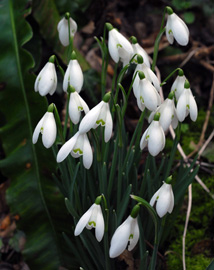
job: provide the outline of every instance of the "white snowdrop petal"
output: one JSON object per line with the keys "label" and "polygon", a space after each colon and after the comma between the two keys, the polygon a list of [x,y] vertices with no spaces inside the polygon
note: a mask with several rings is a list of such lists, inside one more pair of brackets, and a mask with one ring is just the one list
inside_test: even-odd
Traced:
{"label": "white snowdrop petal", "polygon": [[86,115],[89,111],[89,108],[85,101],[83,100],[81,96],[79,96],[79,99],[82,107]]}
{"label": "white snowdrop petal", "polygon": [[86,225],[88,222],[92,213],[93,209],[95,205],[94,203],[85,213],[80,219],[77,224],[75,228],[74,235],[77,236],[81,233],[86,226]]}
{"label": "white snowdrop petal", "polygon": [[177,113],[178,120],[181,122],[183,122],[186,116],[186,111],[187,99],[185,91],[180,97],[177,103],[176,113]]}
{"label": "white snowdrop petal", "polygon": [[151,81],[154,85],[154,86],[159,93],[160,90],[160,83],[157,77],[152,70],[148,68],[147,70]]}
{"label": "white snowdrop petal", "polygon": [[107,109],[106,114],[106,123],[105,127],[104,138],[105,142],[108,142],[110,139],[112,135],[113,126],[113,122],[109,107],[109,105],[107,102],[106,105]]}
{"label": "white snowdrop petal", "polygon": [[79,130],[80,134],[87,133],[90,129],[94,127],[99,116],[100,111],[104,103],[102,100],[101,102],[88,112],[84,117],[80,123]]}
{"label": "white snowdrop petal", "polygon": [[78,108],[78,104],[76,102],[75,98],[73,94],[74,94],[76,93],[71,93],[69,103],[69,116],[71,120],[74,124],[77,124],[79,121],[81,113]]}
{"label": "white snowdrop petal", "polygon": [[124,49],[128,54],[132,55],[133,53],[133,49],[131,43],[119,32],[115,29],[114,29],[111,31],[115,31],[117,38],[118,42]]}
{"label": "white snowdrop petal", "polygon": [[140,147],[142,151],[146,146],[147,146],[148,142],[146,138],[147,137],[149,128],[147,128],[143,134],[140,142]]}
{"label": "white snowdrop petal", "polygon": [[111,258],[114,258],[118,256],[125,250],[128,243],[128,241],[130,233],[130,228],[131,216],[129,216],[117,229],[112,237],[110,247],[109,254]]}
{"label": "white snowdrop petal", "polygon": [[161,188],[159,188],[152,197],[149,203],[152,207],[153,207],[156,201],[159,194]]}
{"label": "white snowdrop petal", "polygon": [[136,245],[139,239],[139,228],[137,218],[134,218],[132,222],[131,229],[131,233],[133,236],[133,238],[128,240],[130,241],[130,244],[128,246],[128,250],[131,251]]}
{"label": "white snowdrop petal", "polygon": [[[132,44],[133,50],[134,50],[134,54],[140,54],[143,58],[145,64],[150,68],[150,64],[149,57],[147,53],[139,44],[140,43],[135,43],[137,44]],[[138,58],[136,57],[135,57],[136,59]]]}
{"label": "white snowdrop petal", "polygon": [[37,143],[40,132],[43,125],[43,122],[46,114],[45,114],[38,123],[33,133],[33,135],[32,140],[33,144]]}
{"label": "white snowdrop petal", "polygon": [[185,23],[174,13],[168,16],[171,16],[171,20],[172,24],[171,23],[172,30],[174,37],[179,44],[183,46],[186,46],[188,44],[189,40],[189,31]]}
{"label": "white snowdrop petal", "polygon": [[70,60],[69,64],[65,73],[65,74],[63,82],[63,90],[66,92],[69,85],[73,86],[78,93],[80,92],[83,85],[83,74],[80,66],[77,60]]}
{"label": "white snowdrop petal", "polygon": [[174,40],[173,34],[172,32],[172,28],[170,15],[168,15],[166,26],[166,35],[167,39],[170,44],[173,44]]}
{"label": "white snowdrop petal", "polygon": [[65,143],[60,149],[57,155],[57,161],[58,163],[63,161],[69,154],[72,150],[74,146],[75,145],[79,135],[79,132],[77,132],[74,136]]}
{"label": "white snowdrop petal", "polygon": [[192,95],[191,93],[189,96],[190,115],[191,120],[195,122],[197,118],[198,114],[198,110],[196,102],[193,96]]}
{"label": "white snowdrop petal", "polygon": [[173,107],[168,105],[169,106],[165,106],[162,112],[160,117],[160,121],[159,121],[162,127],[165,132],[167,131],[172,121],[173,109]]}
{"label": "white snowdrop petal", "polygon": [[171,188],[170,192],[171,196],[170,201],[170,205],[168,209],[168,213],[172,213],[174,206],[174,196],[172,188]]}
{"label": "white snowdrop petal", "polygon": [[177,114],[175,111],[174,117],[173,117],[171,125],[172,125],[173,129],[176,129],[178,125],[178,121]]}
{"label": "white snowdrop petal", "polygon": [[88,135],[84,134],[84,138],[83,151],[83,164],[86,169],[89,169],[91,167],[93,160],[93,154],[92,149],[87,136]]}
{"label": "white snowdrop petal", "polygon": [[137,98],[137,104],[139,109],[143,112],[145,109],[145,105],[141,102],[140,98],[141,97]]}
{"label": "white snowdrop petal", "polygon": [[165,136],[159,122],[157,121],[153,121],[151,124],[148,134],[149,134],[148,144],[148,148],[149,152],[152,156],[154,156],[158,155],[161,150],[163,149],[163,143],[165,146]]}
{"label": "white snowdrop petal", "polygon": [[[167,213],[171,203],[171,194],[170,187],[163,186],[168,184],[163,184],[163,185],[159,193],[159,197],[157,201],[156,208],[157,213],[161,219],[166,213]],[[167,185],[170,186],[172,185]]]}
{"label": "white snowdrop petal", "polygon": [[177,100],[179,99],[184,90],[184,86],[186,78],[185,76],[178,76],[177,84],[177,88],[175,92],[175,95]]}
{"label": "white snowdrop petal", "polygon": [[52,112],[47,112],[43,121],[43,131],[42,138],[43,144],[46,148],[50,148],[54,143],[56,139],[57,130],[55,121],[54,116]]}
{"label": "white snowdrop petal", "polygon": [[95,234],[97,241],[101,242],[100,241],[102,240],[104,233],[104,221],[101,208],[100,205],[96,205],[100,208],[99,209],[97,213],[96,226],[95,230]]}
{"label": "white snowdrop petal", "polygon": [[116,39],[115,37],[114,30],[116,31],[115,29],[111,29],[113,30],[109,31],[108,45],[109,53],[111,57],[114,61],[114,62],[118,63],[119,61],[119,55],[117,45],[118,44]]}
{"label": "white snowdrop petal", "polygon": [[146,106],[149,110],[154,111],[158,108],[157,107],[159,104],[158,94],[156,90],[152,84],[151,85],[150,81],[145,78],[145,79],[142,80],[142,94],[144,101],[145,106]]}

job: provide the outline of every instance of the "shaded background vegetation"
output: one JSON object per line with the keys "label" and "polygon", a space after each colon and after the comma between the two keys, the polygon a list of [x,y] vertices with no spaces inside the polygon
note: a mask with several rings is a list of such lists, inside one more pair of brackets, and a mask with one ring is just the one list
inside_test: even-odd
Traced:
{"label": "shaded background vegetation", "polygon": [[[101,69],[101,57],[99,49],[94,40],[94,36],[102,36],[104,24],[108,20],[127,37],[135,35],[140,43],[152,57],[154,41],[159,30],[163,10],[166,5],[170,5],[178,15],[182,17],[188,25],[190,32],[190,41],[188,46],[184,48],[175,44],[169,47],[165,37],[161,39],[159,56],[157,64],[163,80],[175,67],[182,67],[191,84],[199,109],[199,117],[196,123],[187,123],[182,125],[182,132],[181,143],[187,155],[201,146],[213,129],[214,125],[212,105],[214,62],[214,1],[201,1],[197,0],[185,1],[118,1],[88,1],[83,0],[69,1],[36,0],[30,1],[19,0],[12,1],[17,13],[16,18],[24,16],[32,28],[33,35],[26,24],[20,20],[19,33],[23,40],[19,40],[32,55],[34,60],[24,51],[20,51],[25,61],[23,65],[24,80],[28,81],[28,97],[32,102],[30,106],[32,126],[36,125],[39,117],[34,112],[39,106],[45,110],[47,104],[45,100],[39,100],[32,87],[35,77],[53,52],[57,55],[61,64],[65,69],[68,58],[67,50],[61,46],[58,40],[57,25],[64,13],[69,11],[78,24],[78,32],[75,37],[74,43],[85,78],[83,95],[91,108],[96,103],[100,94],[99,78]],[[1,52],[1,61],[0,86],[2,91],[0,99],[1,109],[0,131],[2,144],[0,168],[2,173],[1,178],[1,262],[0,269],[27,269],[26,262],[33,269],[45,261],[57,260],[68,261],[67,248],[62,238],[60,246],[64,248],[63,259],[57,252],[57,245],[53,244],[53,238],[63,231],[68,231],[73,222],[66,209],[60,193],[56,187],[50,173],[55,171],[55,162],[50,151],[38,161],[41,166],[39,183],[35,178],[36,173],[35,154],[44,150],[40,144],[32,149],[29,130],[27,137],[23,137],[23,122],[28,120],[24,118],[21,105],[14,102],[20,98],[17,89],[22,87],[19,78],[19,74],[14,74],[14,49],[5,45]],[[193,207],[187,237],[187,269],[206,269],[214,254],[213,225],[214,218],[213,211],[213,201],[198,184],[193,183]],[[181,244],[187,204],[186,197],[181,212],[169,239],[160,250],[158,262],[159,268],[166,269],[181,269]],[[213,180],[214,144],[211,142],[201,158],[202,165],[199,174],[213,193]],[[127,125],[130,133],[132,133],[140,114],[132,96],[128,110]],[[56,103],[63,119],[65,103],[65,98],[61,87],[62,79],[58,73],[59,80],[57,95],[48,98],[50,102]],[[11,33],[7,33],[11,19],[8,9],[1,8],[1,38],[6,40]],[[50,202],[48,211],[55,221],[54,237],[50,229],[51,225],[45,214],[46,210],[42,200]],[[211,112],[206,131],[202,131],[208,108]],[[108,68],[108,77],[109,87],[113,72],[113,68],[111,62]],[[170,90],[172,81],[164,87],[165,97]],[[12,89],[9,95],[3,91],[9,83]],[[27,145],[25,156],[21,150],[23,145]],[[61,216],[55,216],[56,208],[60,209]],[[168,135],[167,148],[173,144]],[[123,269],[127,268],[128,260],[126,257],[124,264]],[[28,175],[24,184],[19,180]],[[47,171],[47,162],[52,171]],[[5,193],[7,189],[7,204],[5,200]],[[16,141],[22,142],[17,148]],[[7,116],[3,115],[4,111],[8,112]],[[16,133],[16,139],[14,140],[14,129]]]}

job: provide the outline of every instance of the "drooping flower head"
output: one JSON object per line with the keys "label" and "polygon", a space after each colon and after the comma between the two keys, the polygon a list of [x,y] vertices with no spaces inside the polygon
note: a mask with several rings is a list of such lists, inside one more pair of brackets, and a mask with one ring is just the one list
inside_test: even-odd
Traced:
{"label": "drooping flower head", "polygon": [[69,45],[69,28],[68,21],[69,19],[70,29],[70,35],[72,38],[75,34],[77,30],[77,25],[75,21],[71,18],[69,13],[68,12],[64,15],[66,16],[62,19],[60,21],[58,24],[57,29],[59,33],[59,38],[62,45],[66,47],[67,46]]}
{"label": "drooping flower head", "polygon": [[75,90],[74,87],[70,86],[69,85],[68,92],[70,92],[69,105],[69,116],[71,120],[74,124],[76,124],[78,123],[80,119],[81,111],[84,111],[86,115],[87,114],[89,110],[88,106],[86,103]]}
{"label": "drooping flower head", "polygon": [[175,130],[176,126],[177,128],[178,122],[175,106],[173,96],[174,98],[174,93],[172,90],[169,95],[167,99],[155,110],[157,111],[152,112],[149,117],[148,122],[151,123],[151,122],[154,118],[154,115],[158,112],[160,113],[160,117],[159,121],[165,133],[168,130],[170,125],[172,124],[172,126]]}
{"label": "drooping flower head", "polygon": [[154,156],[158,155],[164,148],[165,146],[165,135],[162,127],[159,121],[160,115],[160,113],[156,113],[152,122],[146,130],[143,135],[140,142],[140,147],[142,151],[148,144],[148,150],[151,155]]}
{"label": "drooping flower head", "polygon": [[138,106],[141,111],[144,111],[145,107],[150,110],[153,111],[155,111],[160,104],[161,102],[160,96],[157,91],[156,89],[151,83],[145,76],[145,75],[142,71],[138,71],[138,76],[135,77],[139,77],[139,83],[134,85],[133,84],[133,89],[136,99],[137,97],[137,102]]}
{"label": "drooping flower head", "polygon": [[[136,54],[138,54],[142,56],[143,57],[143,61],[150,69],[150,64],[149,57],[146,51],[141,47],[137,41],[136,37],[133,36],[129,39],[131,39],[133,51],[133,55]],[[135,61],[137,60],[137,56],[134,57]]]}
{"label": "drooping flower head", "polygon": [[53,95],[54,91],[55,92],[57,85],[57,78],[54,61],[55,61],[55,57],[54,55],[49,58],[49,62],[45,65],[38,75],[35,82],[34,87],[35,91],[40,93],[39,94],[42,96],[44,96],[48,94]]}
{"label": "drooping flower head", "polygon": [[190,114],[190,117],[192,121],[196,121],[198,113],[198,110],[196,102],[190,89],[190,85],[188,81],[186,80],[184,87],[184,90],[180,96],[178,101],[177,104],[177,108],[176,108],[178,120],[181,122],[183,122],[186,117]]}
{"label": "drooping flower head", "polygon": [[121,60],[124,66],[128,64],[130,60],[133,55],[133,49],[131,43],[109,23],[106,23],[106,26],[109,31],[108,44],[109,54],[116,64],[117,63]]}
{"label": "drooping flower head", "polygon": [[138,220],[137,220],[140,207],[138,203],[133,209],[131,213],[125,221],[118,227],[113,236],[111,240],[109,254],[111,258],[114,258],[118,256],[123,253],[127,246],[128,244],[128,250],[131,251],[136,245],[139,239],[139,231]]}
{"label": "drooping flower head", "polygon": [[83,156],[83,164],[86,169],[88,169],[91,167],[93,159],[93,154],[92,149],[87,136],[86,134],[81,134],[78,132],[62,146],[57,155],[57,161],[58,163],[61,162],[70,154],[73,156],[71,157],[77,158],[81,156]]}
{"label": "drooping flower head", "polygon": [[32,140],[33,144],[37,143],[40,132],[42,135],[42,140],[43,144],[46,148],[50,148],[54,143],[56,139],[57,130],[56,125],[55,119],[53,113],[53,104],[52,104],[48,107],[48,111],[45,114],[41,119],[37,125],[34,131]]}
{"label": "drooping flower head", "polygon": [[67,91],[69,86],[71,85],[78,93],[81,91],[83,84],[83,74],[80,66],[78,62],[76,57],[76,53],[73,51],[71,55],[71,59],[66,70],[63,82],[63,89],[66,93]]}
{"label": "drooping flower head", "polygon": [[87,133],[90,129],[94,128],[94,129],[98,127],[100,125],[104,127],[105,127],[104,135],[104,139],[107,143],[110,139],[112,134],[113,124],[112,118],[109,107],[110,93],[110,92],[104,96],[102,101],[87,113],[84,117],[80,123],[79,130],[79,134]]}
{"label": "drooping flower head", "polygon": [[184,86],[186,79],[186,78],[182,69],[179,69],[178,75],[175,80],[171,88],[171,91],[175,92],[176,99],[178,100],[180,96],[183,92],[184,90]]}
{"label": "drooping flower head", "polygon": [[95,202],[80,219],[77,224],[75,228],[74,235],[77,236],[82,233],[82,232],[85,227],[90,230],[93,228],[95,228],[95,234],[97,241],[101,241],[103,237],[104,233],[104,221],[102,212],[101,207],[100,205],[102,196],[100,196],[96,198]]}
{"label": "drooping flower head", "polygon": [[167,12],[168,14],[166,26],[166,37],[170,44],[173,44],[175,38],[179,45],[185,46],[188,44],[189,40],[189,32],[188,28],[182,19],[179,18],[173,11],[170,7],[166,7]]}
{"label": "drooping flower head", "polygon": [[[142,62],[139,62],[140,58],[137,59],[139,59],[138,62],[137,66],[136,66],[134,74],[137,72],[142,71],[144,74],[147,80],[149,80],[154,86],[159,93],[160,90],[160,84],[159,80],[152,70],[143,62],[144,60],[142,57]],[[140,80],[139,76],[136,76],[133,85],[133,89],[137,88]],[[134,75],[133,76],[134,78]]]}
{"label": "drooping flower head", "polygon": [[157,213],[161,219],[167,212],[170,213],[171,213],[174,207],[174,196],[171,184],[172,178],[170,175],[163,184],[158,190],[152,197],[150,201],[150,205],[153,206],[155,205],[155,201],[156,203],[156,209]]}

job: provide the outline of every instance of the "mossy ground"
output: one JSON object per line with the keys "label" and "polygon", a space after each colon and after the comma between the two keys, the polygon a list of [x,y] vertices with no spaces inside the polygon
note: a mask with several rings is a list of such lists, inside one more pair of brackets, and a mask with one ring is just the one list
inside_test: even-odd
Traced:
{"label": "mossy ground", "polygon": [[[202,270],[207,268],[214,256],[214,225],[213,227],[214,219],[214,201],[202,188],[195,180],[192,185],[192,207],[191,214],[186,237],[186,269],[191,270]],[[184,199],[184,202],[179,215],[176,220],[174,227],[171,233],[172,237],[168,249],[166,258],[167,262],[167,270],[178,270],[183,269],[182,264],[182,239],[185,223],[188,200],[187,194]],[[205,112],[200,110],[197,122],[193,124],[184,124],[182,128],[181,139],[181,144],[186,154],[190,153],[193,149],[194,143],[196,144],[199,140],[203,123],[204,122]],[[211,191],[211,193],[214,193],[214,176],[209,175],[200,170],[198,174]],[[168,147],[170,147],[170,143],[169,141]]]}

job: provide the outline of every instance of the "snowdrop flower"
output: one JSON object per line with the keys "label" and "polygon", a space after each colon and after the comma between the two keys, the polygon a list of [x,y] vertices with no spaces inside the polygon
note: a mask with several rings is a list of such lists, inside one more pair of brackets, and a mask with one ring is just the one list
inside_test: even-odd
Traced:
{"label": "snowdrop flower", "polygon": [[109,23],[106,23],[106,26],[109,31],[108,45],[109,53],[112,59],[117,63],[121,60],[124,66],[128,64],[133,54],[133,49],[131,43]]}
{"label": "snowdrop flower", "polygon": [[165,133],[169,128],[170,124],[172,124],[172,127],[175,129],[177,127],[178,123],[178,121],[175,107],[173,97],[174,97],[174,93],[172,90],[169,95],[167,99],[156,109],[156,111],[151,113],[148,120],[149,124],[153,120],[155,113],[159,112],[160,113],[160,117],[159,121]]}
{"label": "snowdrop flower", "polygon": [[86,103],[75,90],[72,86],[69,86],[68,92],[70,92],[69,105],[69,114],[71,121],[75,124],[77,124],[78,123],[80,119],[81,111],[84,111],[86,115],[87,114],[89,110],[88,106]]}
{"label": "snowdrop flower", "polygon": [[73,37],[77,30],[77,25],[75,21],[71,18],[69,13],[68,12],[64,15],[66,16],[62,19],[60,21],[58,24],[57,29],[59,33],[59,37],[60,41],[64,47],[69,45],[69,32],[68,19],[70,23],[70,36]]}
{"label": "snowdrop flower", "polygon": [[[146,51],[141,47],[137,41],[136,37],[132,36],[131,38],[133,51],[134,51],[133,55],[136,54],[138,54],[142,56],[143,58],[144,63],[150,68],[149,56],[148,55]],[[137,60],[137,56],[135,56],[135,61]]]}
{"label": "snowdrop flower", "polygon": [[179,45],[185,46],[188,44],[189,40],[189,32],[188,28],[184,22],[184,21],[179,18],[173,11],[170,7],[168,7],[166,8],[168,15],[166,26],[166,35],[167,39],[170,44],[173,44],[175,38]]}
{"label": "snowdrop flower", "polygon": [[142,151],[148,144],[148,150],[151,155],[154,156],[158,155],[164,148],[165,146],[165,135],[162,127],[159,121],[160,115],[160,113],[156,113],[154,117],[154,119],[150,125],[146,130],[143,135],[140,142],[140,147]]}
{"label": "snowdrop flower", "polygon": [[180,96],[184,90],[184,85],[186,80],[186,76],[185,78],[184,73],[182,69],[179,69],[178,75],[175,80],[171,88],[172,89],[170,90],[175,92],[176,99],[178,100]]}
{"label": "snowdrop flower", "polygon": [[153,111],[155,111],[160,104],[161,102],[160,96],[155,88],[145,76],[143,72],[140,71],[138,72],[139,82],[137,86],[133,87],[133,89],[136,99],[137,97],[137,102],[138,106],[141,111],[144,111],[145,107],[150,110]]}
{"label": "snowdrop flower", "polygon": [[131,251],[136,245],[139,239],[139,228],[137,219],[140,208],[140,206],[136,205],[133,209],[130,216],[118,227],[113,236],[111,240],[109,254],[111,258],[114,258],[120,255],[126,248],[128,244],[128,250]]}
{"label": "snowdrop flower", "polygon": [[[147,80],[149,80],[154,86],[159,93],[160,87],[160,83],[157,77],[151,69],[143,62],[141,63],[140,63],[136,66],[134,74],[138,71],[142,71],[144,74]],[[134,95],[135,93],[135,88],[137,88],[139,83],[140,79],[137,75],[134,81],[133,85]],[[140,59],[139,57],[138,59]]]}
{"label": "snowdrop flower", "polygon": [[77,60],[75,52],[73,50],[71,57],[71,59],[68,66],[66,71],[65,74],[63,82],[63,89],[66,93],[68,88],[69,85],[73,86],[78,93],[81,91],[83,84],[83,74],[80,66]]}
{"label": "snowdrop flower", "polygon": [[44,96],[48,94],[53,95],[54,91],[55,92],[57,85],[57,77],[54,63],[55,59],[55,57],[54,55],[49,58],[49,62],[45,65],[38,75],[35,82],[34,87],[35,91],[40,93],[39,94],[42,96]]}
{"label": "snowdrop flower", "polygon": [[70,154],[73,156],[71,157],[77,158],[81,156],[83,156],[83,164],[86,169],[88,169],[91,167],[93,159],[93,154],[92,149],[87,136],[86,134],[81,134],[78,132],[62,146],[57,155],[57,161],[58,163],[61,162]]}
{"label": "snowdrop flower", "polygon": [[101,241],[103,237],[104,233],[104,220],[102,212],[100,205],[101,200],[101,196],[99,196],[95,201],[95,202],[80,219],[76,226],[74,233],[75,236],[78,236],[82,232],[85,227],[90,230],[90,229],[95,228],[95,234],[97,241]]}
{"label": "snowdrop flower", "polygon": [[84,117],[80,123],[79,129],[79,133],[81,134],[86,133],[92,128],[96,129],[99,125],[104,126],[105,126],[104,137],[105,142],[108,142],[110,139],[112,134],[113,124],[112,117],[110,111],[108,102],[109,102],[110,97],[111,93],[110,92],[106,94],[105,95],[102,101],[87,113]]}
{"label": "snowdrop flower", "polygon": [[56,124],[53,113],[53,104],[51,104],[48,108],[48,112],[46,112],[37,125],[34,131],[32,140],[33,144],[37,143],[40,132],[42,135],[42,140],[43,144],[46,148],[50,148],[54,143],[56,139],[57,130],[56,125]]}
{"label": "snowdrop flower", "polygon": [[196,121],[198,113],[198,110],[196,102],[194,98],[190,89],[190,85],[188,81],[186,80],[184,87],[185,88],[179,99],[177,103],[177,116],[179,121],[182,122],[183,122],[186,117],[190,114],[190,117],[192,121]]}
{"label": "snowdrop flower", "polygon": [[156,209],[157,213],[161,219],[167,212],[170,213],[171,213],[174,207],[174,195],[172,189],[171,182],[172,178],[171,176],[166,179],[166,182],[163,182],[163,184],[158,190],[152,197],[150,201],[150,205],[153,207],[156,201]]}

